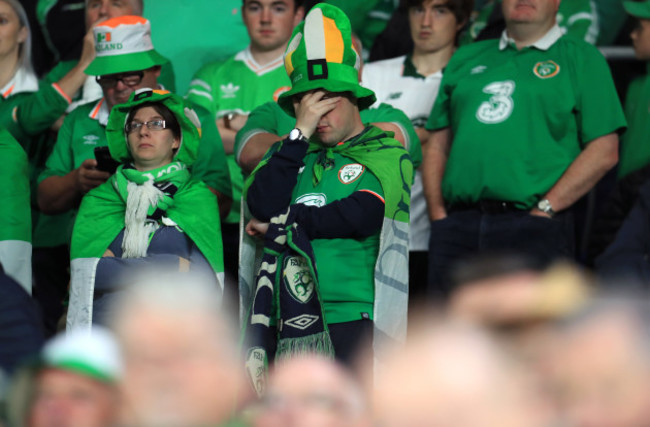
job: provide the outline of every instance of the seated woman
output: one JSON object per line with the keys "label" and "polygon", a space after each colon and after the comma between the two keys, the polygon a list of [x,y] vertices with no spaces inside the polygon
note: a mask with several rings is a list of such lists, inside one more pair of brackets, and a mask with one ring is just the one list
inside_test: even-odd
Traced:
{"label": "seated woman", "polygon": [[132,282],[138,268],[154,267],[157,272],[190,273],[206,277],[223,291],[223,260],[219,217],[217,200],[204,183],[193,179],[188,169],[196,159],[200,133],[195,113],[185,106],[183,99],[166,91],[142,89],[133,93],[128,103],[112,108],[107,129],[107,138],[111,156],[122,164],[108,181],[88,193],[82,201],[73,231],[71,251],[71,278],[70,301],[67,320],[68,327],[90,327],[91,323],[103,323],[107,321],[109,303],[118,295],[121,286]]}

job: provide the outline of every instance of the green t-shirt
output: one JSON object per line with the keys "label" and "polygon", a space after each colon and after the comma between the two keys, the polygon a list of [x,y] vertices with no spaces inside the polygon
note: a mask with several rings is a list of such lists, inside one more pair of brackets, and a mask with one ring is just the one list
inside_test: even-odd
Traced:
{"label": "green t-shirt", "polygon": [[[315,239],[311,241],[315,256],[321,294],[327,322],[333,323],[361,320],[361,313],[367,313],[372,319],[374,296],[374,272],[379,246],[379,232],[369,237],[357,239],[350,238],[338,239]],[[384,194],[379,180],[363,166],[339,154],[334,152],[334,165],[324,171],[322,179],[314,187],[311,172],[321,153],[310,153],[304,159],[304,172],[299,174],[292,195],[292,203],[300,203],[315,206],[322,206],[349,196],[357,191],[369,191],[382,198]]]}
{"label": "green t-shirt", "polygon": [[[275,102],[267,102],[254,109],[251,113],[245,125],[237,134],[234,151],[239,162],[242,149],[252,136],[258,133],[266,132],[280,136],[288,134],[295,126],[296,119],[290,116]],[[422,163],[422,153],[420,141],[410,120],[402,111],[382,102],[377,108],[363,109],[360,113],[361,119],[364,124],[383,122],[393,122],[400,126],[406,134],[408,150],[415,169]]]}
{"label": "green t-shirt", "polygon": [[518,51],[513,44],[506,44],[502,51],[499,47],[501,40],[490,40],[469,45],[457,50],[446,68],[439,93],[427,125],[432,130],[451,127],[453,138],[442,184],[443,196],[447,203],[471,203],[481,199],[491,199],[514,202],[523,209],[531,208],[556,182],[588,142],[610,133],[623,130],[625,121],[608,66],[596,48],[581,40],[561,36],[560,30],[556,27],[535,45]]}
{"label": "green t-shirt", "polygon": [[625,113],[629,126],[622,138],[619,163],[618,168],[618,179],[622,178],[628,174],[645,166],[650,162],[650,74],[637,78],[631,83],[628,89],[625,106]]}
{"label": "green t-shirt", "polygon": [[32,215],[31,222],[33,228],[32,239],[34,247],[56,246],[65,242],[60,231],[60,225],[67,223],[67,218],[57,215],[44,215],[37,208],[36,196],[37,178],[43,168],[52,146],[54,140],[49,128],[65,111],[69,103],[67,97],[58,86],[46,81],[36,82],[35,77],[29,75],[23,70],[19,70],[7,87],[3,88],[0,100],[0,128],[5,129],[16,139],[25,150],[28,160],[28,172],[31,194]]}
{"label": "green t-shirt", "polygon": [[[248,114],[256,107],[268,101],[277,100],[278,96],[285,91],[290,89],[290,81],[285,71],[282,57],[264,66],[258,65],[254,60],[248,48],[225,61],[206,65],[197,72],[187,94],[187,99],[207,109],[218,119],[230,113],[243,114]],[[225,223],[239,223],[240,209],[240,202],[243,185],[243,177],[242,172],[235,160],[234,154],[228,154],[227,159],[232,186],[233,205]]]}
{"label": "green t-shirt", "polygon": [[30,192],[28,176],[28,165],[26,153],[6,129],[0,129],[0,155],[5,164],[3,168],[3,179],[5,183],[0,190],[0,197],[2,201],[2,209],[3,225],[0,229],[0,241],[15,240],[31,242]]}

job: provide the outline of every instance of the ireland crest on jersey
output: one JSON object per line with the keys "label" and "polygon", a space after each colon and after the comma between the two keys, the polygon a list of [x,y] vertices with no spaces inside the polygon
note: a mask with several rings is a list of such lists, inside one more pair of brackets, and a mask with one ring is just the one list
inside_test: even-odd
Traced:
{"label": "ireland crest on jersey", "polygon": [[283,274],[284,283],[291,296],[297,301],[301,303],[305,303],[309,301],[314,293],[314,281],[307,261],[302,256],[294,256],[285,258]]}
{"label": "ireland crest on jersey", "polygon": [[547,60],[549,61],[538,62],[534,67],[533,71],[536,76],[542,79],[546,79],[554,77],[560,72],[560,66],[552,60]]}
{"label": "ireland crest on jersey", "polygon": [[349,164],[342,167],[339,171],[339,180],[344,184],[348,184],[355,181],[361,176],[365,169],[364,165],[358,164]]}

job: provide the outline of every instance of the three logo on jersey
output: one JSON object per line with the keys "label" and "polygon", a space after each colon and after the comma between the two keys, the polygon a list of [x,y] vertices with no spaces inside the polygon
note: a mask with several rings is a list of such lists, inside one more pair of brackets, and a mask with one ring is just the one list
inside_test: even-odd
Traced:
{"label": "three logo on jersey", "polygon": [[[481,122],[487,124],[495,124],[503,122],[510,117],[514,108],[515,104],[513,97],[516,86],[515,82],[511,80],[491,82],[482,89],[484,93],[491,95],[489,100],[481,104],[476,113],[476,118]],[[537,62],[533,68],[533,74],[540,79],[544,80],[552,78],[559,74],[561,68],[555,61],[549,60]],[[480,65],[471,69],[471,74],[478,74],[483,72],[488,68],[484,65]]]}

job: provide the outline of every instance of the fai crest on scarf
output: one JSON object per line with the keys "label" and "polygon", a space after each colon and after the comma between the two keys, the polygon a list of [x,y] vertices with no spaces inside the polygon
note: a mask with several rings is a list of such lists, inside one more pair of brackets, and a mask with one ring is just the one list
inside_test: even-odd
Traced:
{"label": "fai crest on scarf", "polygon": [[353,182],[361,176],[365,169],[364,165],[358,164],[349,164],[342,167],[339,171],[339,180],[344,184],[348,184]]}
{"label": "fai crest on scarf", "polygon": [[305,303],[309,301],[314,293],[314,283],[309,266],[305,258],[298,256],[293,256],[285,259],[283,274],[285,285],[291,296],[297,301],[301,303]]}
{"label": "fai crest on scarf", "polygon": [[250,377],[252,384],[259,396],[260,396],[264,393],[266,386],[266,370],[267,362],[265,349],[261,347],[254,347],[248,351],[246,362],[246,369]]}

